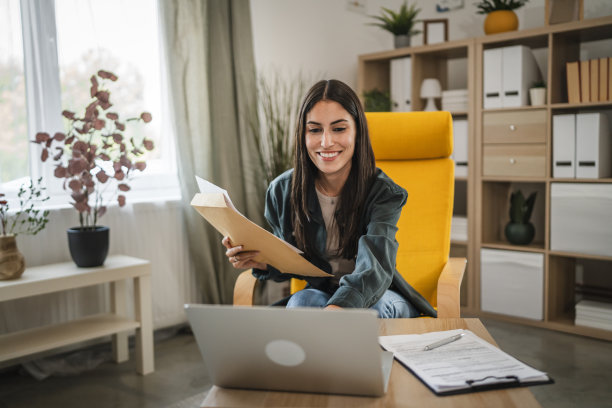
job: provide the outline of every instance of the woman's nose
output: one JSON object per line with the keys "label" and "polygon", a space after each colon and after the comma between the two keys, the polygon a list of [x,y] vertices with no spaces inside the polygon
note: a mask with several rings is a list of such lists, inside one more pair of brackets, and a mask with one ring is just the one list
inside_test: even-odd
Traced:
{"label": "woman's nose", "polygon": [[333,143],[331,132],[327,131],[323,131],[323,134],[321,140],[321,147],[325,148],[330,147],[334,144]]}

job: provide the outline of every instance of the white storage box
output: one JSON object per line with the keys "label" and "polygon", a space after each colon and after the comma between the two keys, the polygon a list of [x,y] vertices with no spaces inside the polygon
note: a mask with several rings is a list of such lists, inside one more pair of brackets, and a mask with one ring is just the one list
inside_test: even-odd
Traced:
{"label": "white storage box", "polygon": [[612,256],[612,184],[551,183],[550,244],[551,250],[573,252],[597,255]]}
{"label": "white storage box", "polygon": [[481,309],[485,311],[531,319],[543,320],[543,312],[544,254],[524,252],[488,249],[481,249]]}

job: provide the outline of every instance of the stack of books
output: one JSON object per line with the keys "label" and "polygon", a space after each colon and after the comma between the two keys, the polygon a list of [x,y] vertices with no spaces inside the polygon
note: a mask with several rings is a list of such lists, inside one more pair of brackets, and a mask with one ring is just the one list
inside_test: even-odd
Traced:
{"label": "stack of books", "polygon": [[608,330],[612,330],[612,303],[608,303],[590,300],[582,300],[577,303],[575,308],[576,310],[575,324],[579,325]]}
{"label": "stack of books", "polygon": [[583,103],[608,101],[612,100],[612,56],[603,58],[571,62],[566,63],[568,99],[568,103]]}
{"label": "stack of books", "polygon": [[447,111],[455,112],[459,111],[460,112],[468,110],[468,89],[458,89],[456,90],[450,90],[442,91],[442,110]]}
{"label": "stack of books", "polygon": [[451,241],[468,241],[467,224],[467,217],[463,216],[453,216],[451,226]]}

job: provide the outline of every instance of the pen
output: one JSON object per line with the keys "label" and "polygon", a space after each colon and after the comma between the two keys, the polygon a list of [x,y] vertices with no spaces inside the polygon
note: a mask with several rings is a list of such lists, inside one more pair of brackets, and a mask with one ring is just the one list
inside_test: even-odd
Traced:
{"label": "pen", "polygon": [[461,333],[438,341],[424,347],[424,351],[426,351],[431,350],[450,343],[460,339],[460,338],[464,336],[464,333]]}

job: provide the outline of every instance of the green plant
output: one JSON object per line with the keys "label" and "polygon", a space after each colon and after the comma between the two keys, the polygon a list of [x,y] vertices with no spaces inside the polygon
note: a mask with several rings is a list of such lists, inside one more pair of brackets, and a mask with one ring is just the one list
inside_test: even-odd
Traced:
{"label": "green plant", "polygon": [[509,216],[510,214],[511,223],[527,224],[529,222],[533,209],[536,197],[537,192],[533,192],[526,200],[521,191],[522,190],[518,190],[511,194]]}
{"label": "green plant", "polygon": [[391,111],[391,100],[389,91],[382,91],[375,89],[370,91],[366,91],[363,93],[364,101],[364,107],[365,111],[370,112],[387,112]]}
{"label": "green plant", "polygon": [[414,29],[414,24],[421,20],[416,20],[416,17],[421,10],[413,3],[409,8],[405,1],[398,12],[396,12],[385,7],[381,7],[381,15],[377,16],[368,16],[379,21],[380,22],[370,24],[381,28],[395,35],[415,35],[420,33],[422,31]]}
{"label": "green plant", "polygon": [[90,98],[82,116],[78,116],[73,112],[65,110],[61,114],[68,120],[66,133],[57,132],[52,136],[45,132],[37,133],[33,142],[43,146],[40,158],[44,162],[51,157],[55,165],[54,176],[64,180],[63,187],[71,192],[72,204],[79,214],[80,225],[84,228],[95,228],[99,219],[106,211],[107,191],[114,194],[120,207],[124,206],[126,201],[124,193],[130,190],[128,182],[135,171],[143,171],[146,167],[145,161],[139,158],[148,150],[153,150],[154,142],[146,137],[125,136],[127,122],[140,121],[147,123],[153,119],[149,112],[142,112],[139,117],[134,117],[121,121],[118,113],[107,110],[112,106],[109,90],[103,87],[109,81],[117,81],[118,77],[110,72],[101,70],[91,77]]}
{"label": "green plant", "polygon": [[490,13],[494,11],[505,10],[512,10],[517,9],[525,5],[529,0],[482,0],[474,5],[479,9],[477,13],[480,14],[486,14]]}
{"label": "green plant", "polygon": [[255,105],[249,108],[249,119],[250,133],[254,139],[259,164],[257,180],[262,182],[261,188],[265,190],[271,181],[286,170],[292,167],[293,153],[293,136],[302,97],[306,90],[309,82],[300,74],[294,77],[289,77],[276,72],[268,76],[259,74],[257,81],[257,99]]}
{"label": "green plant", "polygon": [[543,80],[537,80],[539,81],[534,81],[531,86],[531,88],[546,88],[546,82]]}
{"label": "green plant", "polygon": [[28,187],[20,186],[17,196],[19,203],[19,209],[13,214],[9,214],[9,201],[4,198],[6,194],[0,193],[0,224],[1,228],[0,233],[1,236],[22,234],[35,235],[43,229],[48,222],[49,211],[34,208],[35,204],[42,203],[50,198],[44,194],[45,187],[41,186],[42,178],[39,178],[35,184],[31,179]]}

